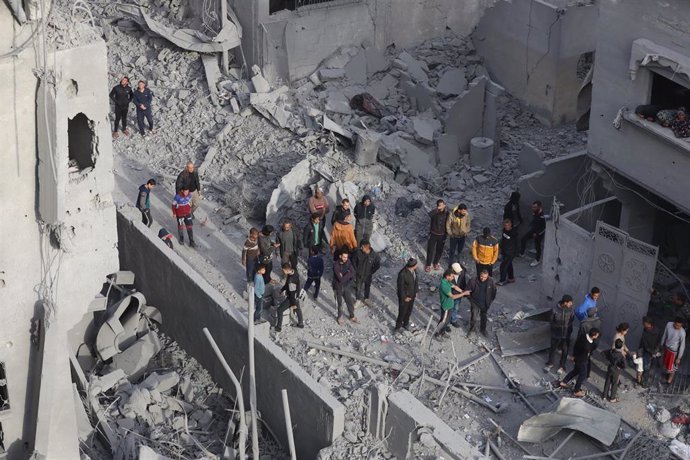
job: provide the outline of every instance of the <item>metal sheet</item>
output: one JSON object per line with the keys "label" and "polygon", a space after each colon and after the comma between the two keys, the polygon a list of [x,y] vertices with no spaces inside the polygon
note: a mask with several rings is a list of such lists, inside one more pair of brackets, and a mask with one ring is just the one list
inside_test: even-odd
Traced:
{"label": "metal sheet", "polygon": [[579,399],[571,398],[562,398],[555,412],[539,414],[526,420],[520,427],[518,434],[518,441],[536,443],[544,442],[554,436],[562,429],[569,429],[579,431],[597,440],[606,446],[610,446],[616,438],[621,421],[619,416],[609,411],[595,407]]}
{"label": "metal sheet", "polygon": [[538,324],[526,331],[522,332],[503,332],[497,335],[499,344],[501,349],[501,353],[503,357],[530,354],[550,348],[550,324]]}

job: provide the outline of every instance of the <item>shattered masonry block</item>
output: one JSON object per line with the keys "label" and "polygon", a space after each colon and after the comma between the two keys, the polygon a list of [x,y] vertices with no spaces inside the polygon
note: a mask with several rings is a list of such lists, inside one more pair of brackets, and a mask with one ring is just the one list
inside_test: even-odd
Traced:
{"label": "shattered masonry block", "polygon": [[148,366],[151,359],[159,353],[162,347],[159,338],[155,332],[151,331],[139,339],[131,346],[122,352],[113,357],[113,366],[124,371],[130,381],[136,381],[141,377]]}
{"label": "shattered masonry block", "polygon": [[320,69],[318,72],[318,77],[320,81],[327,81],[340,79],[345,76],[345,69]]}
{"label": "shattered masonry block", "polygon": [[440,79],[438,84],[436,87],[436,92],[443,97],[447,97],[460,95],[466,88],[467,82],[464,69],[452,68],[446,71]]}
{"label": "shattered masonry block", "polygon": [[271,91],[270,85],[266,79],[261,75],[259,74],[252,77],[251,80],[255,90],[255,92],[260,93],[267,93]]}
{"label": "shattered masonry block", "polygon": [[399,59],[406,64],[407,68],[406,71],[416,82],[421,83],[428,83],[428,78],[427,72],[424,68],[425,64],[417,60],[408,53],[404,52],[399,55]]}
{"label": "shattered masonry block", "polygon": [[474,176],[473,175],[473,179],[477,184],[481,185],[486,183],[489,182],[490,179],[483,175],[479,174]]}
{"label": "shattered masonry block", "polygon": [[519,168],[523,174],[530,174],[534,172],[545,170],[544,159],[544,153],[542,152],[533,145],[525,141],[519,154]]}
{"label": "shattered masonry block", "polygon": [[155,372],[151,373],[142,383],[141,385],[149,390],[157,390],[160,392],[165,392],[171,389],[179,383],[180,378],[177,372],[172,371],[163,374],[159,374]]}

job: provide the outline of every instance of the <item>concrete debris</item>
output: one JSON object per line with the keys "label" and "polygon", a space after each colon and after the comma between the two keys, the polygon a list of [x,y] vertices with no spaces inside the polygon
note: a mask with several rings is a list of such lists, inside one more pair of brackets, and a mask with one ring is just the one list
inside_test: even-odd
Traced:
{"label": "concrete debris", "polygon": [[470,145],[470,166],[484,169],[488,169],[492,166],[493,162],[494,143],[493,140],[483,137],[471,138]]}
{"label": "concrete debris", "polygon": [[156,390],[159,392],[165,392],[176,386],[179,382],[180,378],[177,372],[172,371],[164,374],[159,374],[155,372],[152,373],[140,384],[145,388],[151,391]]}
{"label": "concrete debris", "polygon": [[128,377],[130,381],[134,381],[141,377],[147,368],[151,359],[161,350],[161,345],[157,335],[154,331],[150,331],[149,333],[140,338],[131,346],[122,352],[112,357],[114,368],[122,369]]}
{"label": "concrete debris", "polygon": [[467,82],[464,69],[453,68],[449,68],[440,79],[436,87],[436,91],[443,97],[448,97],[460,95],[464,92],[467,86]]}
{"label": "concrete debris", "polygon": [[425,144],[433,144],[435,131],[436,132],[441,129],[441,122],[434,118],[427,118],[422,115],[411,117],[415,132],[415,139],[419,142]]}
{"label": "concrete debris", "polygon": [[345,70],[341,68],[342,69],[320,69],[318,72],[319,83],[324,82],[341,79],[341,78],[345,77]]}
{"label": "concrete debris", "polygon": [[445,133],[453,134],[457,137],[459,146],[462,152],[469,153],[471,139],[482,135],[484,104],[484,99],[487,79],[484,76],[471,82],[468,89],[461,94],[449,111],[444,125]]}
{"label": "concrete debris", "polygon": [[211,100],[218,105],[220,104],[218,88],[216,83],[222,78],[217,55],[202,54],[201,57],[202,64],[205,72],[207,83],[211,96]]}
{"label": "concrete debris", "polygon": [[360,85],[366,85],[367,79],[367,58],[364,51],[362,50],[351,59],[345,67],[345,72],[346,76],[353,84]]}
{"label": "concrete debris", "polygon": [[86,442],[94,431],[94,428],[91,423],[77,388],[76,384],[72,384],[73,390],[74,404],[77,422],[78,435],[81,442]]}
{"label": "concrete debris", "polygon": [[529,143],[525,143],[519,153],[519,165],[520,169],[523,174],[528,174],[539,171],[545,171],[544,158],[544,153]]}
{"label": "concrete debris", "polygon": [[301,199],[305,193],[304,186],[312,183],[312,178],[311,163],[307,158],[297,163],[281,180],[277,188],[273,190],[271,197],[266,207],[265,221],[276,225],[285,209],[291,207],[296,201]]}
{"label": "concrete debris", "polygon": [[357,136],[355,146],[355,163],[360,166],[367,166],[376,164],[380,142],[380,134],[366,130],[355,130]]}
{"label": "concrete debris", "polygon": [[367,77],[371,78],[377,73],[382,72],[388,69],[390,64],[387,58],[381,51],[373,47],[369,47],[364,50],[366,61]]}
{"label": "concrete debris", "polygon": [[444,174],[450,171],[453,166],[457,164],[460,159],[460,151],[458,145],[457,136],[450,134],[442,134],[437,138],[438,154],[438,166],[440,174]]}
{"label": "concrete debris", "polygon": [[94,376],[89,382],[89,393],[94,396],[98,395],[100,393],[105,392],[111,389],[123,379],[128,378],[122,369],[117,369],[103,376]]}
{"label": "concrete debris", "polygon": [[325,110],[329,112],[334,112],[347,115],[352,113],[348,99],[340,92],[331,92],[325,105]]}
{"label": "concrete debris", "polygon": [[421,176],[428,177],[434,176],[435,168],[435,158],[433,158],[427,153],[404,139],[399,132],[381,137],[381,146],[379,152],[379,160],[396,172],[396,180],[398,180],[398,174],[402,172],[406,172],[415,177]]}
{"label": "concrete debris", "polygon": [[336,133],[348,139],[353,140],[353,133],[350,131],[344,128],[332,120],[324,114],[322,124],[323,129]]}
{"label": "concrete debris", "polygon": [[377,100],[369,93],[361,93],[361,94],[354,95],[350,101],[350,107],[365,112],[378,118],[382,118],[388,114],[388,110]]}
{"label": "concrete debris", "polygon": [[415,82],[420,83],[427,83],[429,79],[427,73],[429,69],[423,61],[418,61],[407,52],[403,52],[397,58],[404,63],[406,68],[402,69],[410,75]]}
{"label": "concrete debris", "polygon": [[270,92],[271,88],[269,83],[263,76],[259,67],[255,65],[252,69],[254,74],[251,78],[252,84],[256,93],[266,93]]}
{"label": "concrete debris", "polygon": [[542,324],[540,323],[525,331],[517,332],[509,332],[505,331],[498,335],[498,341],[501,349],[501,353],[503,357],[530,354],[545,350],[550,348],[551,332],[549,324]]}

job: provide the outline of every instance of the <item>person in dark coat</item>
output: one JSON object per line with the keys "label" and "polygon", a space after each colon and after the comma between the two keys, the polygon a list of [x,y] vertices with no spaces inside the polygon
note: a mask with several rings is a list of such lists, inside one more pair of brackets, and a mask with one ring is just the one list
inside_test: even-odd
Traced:
{"label": "person in dark coat", "polygon": [[307,261],[307,280],[303,289],[308,292],[313,282],[315,288],[313,299],[317,300],[320,289],[321,281],[324,271],[324,260],[320,248],[316,246],[312,246],[309,250],[309,257]]}
{"label": "person in dark coat", "polygon": [[290,219],[286,219],[283,223],[280,231],[277,236],[277,241],[281,258],[281,264],[288,262],[293,268],[297,269],[298,255],[301,248],[302,242],[298,235],[298,233],[293,227],[292,221]]}
{"label": "person in dark coat", "polygon": [[651,367],[653,359],[661,356],[660,351],[660,342],[661,334],[658,328],[654,325],[651,317],[645,316],[643,319],[643,329],[637,353],[637,356],[642,359],[642,371],[638,370],[636,378],[638,384],[643,385],[645,384],[645,377]]}
{"label": "person in dark coat", "polygon": [[272,236],[274,231],[274,227],[270,225],[264,225],[262,228],[258,238],[259,254],[259,263],[266,265],[266,270],[263,276],[266,285],[272,281],[271,274],[273,267],[273,256],[275,249],[279,245],[273,241]]}
{"label": "person in dark coat", "polygon": [[574,346],[573,354],[574,362],[574,368],[560,381],[556,381],[556,384],[562,388],[570,388],[569,382],[574,378],[577,377],[573,393],[573,397],[582,397],[586,394],[582,389],[583,383],[587,380],[589,371],[589,364],[591,355],[596,348],[600,332],[598,328],[593,328],[586,334],[578,338]]}
{"label": "person in dark coat", "polygon": [[440,266],[439,262],[441,258],[445,244],[446,236],[446,223],[450,213],[444,200],[438,199],[436,208],[429,212],[430,222],[430,232],[427,247],[425,272],[431,272],[433,266],[433,270],[440,270]]}
{"label": "person in dark coat", "polygon": [[285,283],[281,290],[286,296],[285,300],[280,305],[277,310],[277,316],[274,330],[281,333],[282,327],[283,313],[289,308],[296,313],[298,321],[297,328],[304,328],[303,317],[299,299],[300,285],[299,277],[296,270],[288,263],[284,263],[281,267],[286,278]]}
{"label": "person in dark coat", "polygon": [[620,380],[620,376],[622,372],[626,367],[626,359],[623,350],[624,344],[622,339],[616,339],[614,343],[614,347],[608,354],[609,365],[608,363],[606,378],[602,397],[613,403],[616,403],[620,401],[617,396],[617,391]]}
{"label": "person in dark coat", "polygon": [[523,221],[520,208],[520,202],[521,194],[517,191],[512,192],[508,203],[504,206],[503,219],[510,219],[513,225],[513,228],[517,229]]}
{"label": "person in dark coat", "polygon": [[183,186],[187,187],[191,194],[192,198],[192,206],[191,210],[192,216],[198,207],[201,200],[201,189],[200,180],[194,164],[191,160],[187,162],[184,170],[179,174],[176,180],[176,190],[179,190]]}
{"label": "person in dark coat", "polygon": [[119,85],[114,86],[109,94],[109,96],[115,106],[115,122],[112,134],[115,139],[118,135],[118,124],[122,123],[122,130],[123,134],[128,135],[127,122],[128,109],[133,97],[133,92],[130,86],[128,77],[124,76],[121,80]]}
{"label": "person in dark coat", "polygon": [[153,92],[148,88],[143,80],[139,80],[137,89],[133,93],[132,98],[136,108],[137,114],[137,121],[140,134],[144,137],[145,131],[144,118],[147,122],[149,132],[155,133],[153,122],[152,111],[152,106]]}
{"label": "person in dark coat", "polygon": [[151,209],[150,196],[150,192],[156,185],[155,179],[149,179],[146,184],[144,184],[139,187],[138,194],[136,202],[136,206],[142,214],[142,221],[147,227],[151,227],[153,221],[151,216],[150,207]]}
{"label": "person in dark coat", "polygon": [[305,226],[303,230],[303,246],[309,250],[313,247],[317,247],[320,253],[324,246],[328,244],[325,233],[325,223],[321,218],[320,214],[315,212],[311,214],[311,217],[309,221]]}
{"label": "person in dark coat", "polygon": [[508,283],[514,283],[515,281],[513,262],[516,256],[518,255],[520,243],[517,229],[512,225],[512,221],[509,219],[504,219],[502,236],[499,246],[502,259],[499,268],[499,281],[497,285],[502,286]]}
{"label": "person in dark coat", "polygon": [[355,233],[357,244],[360,245],[363,240],[369,241],[373,232],[373,218],[376,211],[376,208],[372,201],[371,197],[368,195],[364,195],[360,203],[355,206],[354,212],[354,216],[356,220],[355,227]]}
{"label": "person in dark coat", "polygon": [[349,253],[344,251],[339,254],[338,259],[334,264],[333,269],[333,288],[336,299],[337,309],[337,320],[340,325],[344,325],[343,310],[343,301],[346,305],[348,310],[350,320],[355,323],[359,322],[354,313],[354,304],[355,302],[353,290],[353,285],[356,275],[355,269],[349,258]]}
{"label": "person in dark coat", "polygon": [[546,226],[546,222],[541,201],[535,201],[532,205],[532,218],[527,233],[521,238],[520,257],[524,256],[526,250],[526,246],[529,241],[533,239],[534,241],[536,253],[535,260],[529,265],[533,267],[538,265],[541,261],[542,251],[542,247]]}
{"label": "person in dark coat", "polygon": [[419,290],[418,277],[416,272],[417,264],[417,260],[411,257],[407,262],[404,268],[400,270],[397,279],[397,294],[399,306],[399,312],[396,320],[395,333],[402,328],[409,330],[409,320],[417,293]]}
{"label": "person in dark coat", "polygon": [[468,337],[474,329],[478,318],[480,321],[480,331],[482,335],[487,336],[487,332],[486,328],[488,319],[487,314],[490,307],[496,296],[497,290],[494,280],[489,275],[488,270],[484,269],[475,277],[468,282],[466,290],[470,292],[469,298],[471,306],[471,312],[470,325],[467,333]]}
{"label": "person in dark coat", "polygon": [[564,295],[561,300],[553,309],[551,313],[550,323],[551,329],[551,344],[548,361],[546,363],[545,371],[549,371],[554,365],[556,354],[561,352],[558,373],[564,373],[573,327],[574,318],[573,305],[573,298],[569,295]]}
{"label": "person in dark coat", "polygon": [[380,267],[380,256],[372,249],[368,240],[362,240],[359,248],[352,255],[352,262],[356,272],[356,307],[363,303],[369,306],[373,306],[370,300],[370,291],[373,275]]}

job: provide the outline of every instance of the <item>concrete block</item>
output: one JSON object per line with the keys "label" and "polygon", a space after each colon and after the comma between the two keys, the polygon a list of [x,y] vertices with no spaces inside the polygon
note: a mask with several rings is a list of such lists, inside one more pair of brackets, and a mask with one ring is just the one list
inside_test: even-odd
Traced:
{"label": "concrete block", "polygon": [[529,174],[538,171],[545,171],[544,158],[544,153],[531,144],[526,142],[525,141],[519,154],[518,162],[520,170],[524,174]]}
{"label": "concrete block", "polygon": [[355,163],[360,166],[368,166],[376,163],[380,142],[380,134],[366,130],[359,130],[355,146]]}
{"label": "concrete block", "polygon": [[494,142],[490,139],[482,137],[476,137],[471,140],[470,144],[470,165],[473,167],[477,167],[485,169],[491,168],[493,161]]}
{"label": "concrete block", "polygon": [[406,389],[392,394],[388,397],[388,408],[386,420],[386,430],[390,433],[387,443],[388,449],[399,459],[411,458],[412,452],[411,448],[413,443],[419,440],[418,427],[425,427],[430,431],[433,438],[442,450],[443,457],[460,460],[479,459],[484,458],[481,453],[453,430],[435,414],[411,394]]}
{"label": "concrete block", "polygon": [[343,114],[348,115],[352,113],[348,99],[340,92],[331,92],[326,102],[325,107],[326,111],[334,112]]}
{"label": "concrete block", "polygon": [[318,76],[319,80],[324,82],[327,81],[335,80],[343,78],[345,75],[345,69],[320,69],[318,72]]}
{"label": "concrete block", "polygon": [[373,95],[376,99],[380,100],[384,100],[389,96],[390,92],[394,90],[398,83],[398,79],[391,75],[387,74],[382,79],[371,84],[367,89],[368,92]]}
{"label": "concrete block", "polygon": [[479,185],[485,184],[485,183],[489,182],[490,179],[487,177],[483,175],[479,174],[473,176],[473,180]]}
{"label": "concrete block", "polygon": [[183,396],[185,400],[189,403],[193,402],[195,394],[194,388],[191,383],[191,380],[186,376],[181,379],[179,389]]}
{"label": "concrete block", "polygon": [[425,69],[426,65],[422,62],[417,60],[408,53],[407,52],[403,52],[399,55],[398,59],[406,64],[407,68],[406,71],[412,78],[415,82],[420,83],[428,83],[428,77],[427,72],[429,68]]}
{"label": "concrete block", "polygon": [[271,91],[270,85],[266,79],[260,74],[254,75],[251,79],[255,92],[260,93],[267,93]]}
{"label": "concrete block", "polygon": [[484,96],[487,80],[484,76],[471,82],[469,87],[458,99],[458,100],[448,112],[448,115],[445,121],[445,133],[457,136],[459,148],[464,153],[469,153],[470,149],[470,142],[472,138],[481,136],[483,124],[484,102]]}
{"label": "concrete block", "polygon": [[282,178],[277,188],[273,190],[269,201],[266,208],[266,223],[277,224],[279,219],[281,210],[289,208],[297,200],[303,197],[303,187],[307,184],[311,183],[312,174],[311,169],[311,164],[308,159],[304,159],[295,165],[289,173]]}
{"label": "concrete block", "polygon": [[136,381],[142,376],[150,361],[161,349],[161,344],[156,333],[152,331],[139,339],[131,346],[122,352],[113,357],[113,365],[115,368],[122,369],[128,377],[130,381]]}
{"label": "concrete block", "polygon": [[323,128],[325,129],[341,135],[351,140],[353,137],[353,133],[339,125],[325,115],[323,117]]}
{"label": "concrete block", "polygon": [[432,107],[433,97],[433,90],[424,84],[416,84],[408,79],[407,81],[403,79],[401,85],[410,100],[410,104],[420,112],[425,111]]}
{"label": "concrete block", "polygon": [[466,90],[467,82],[464,69],[451,68],[445,72],[440,79],[436,87],[437,93],[443,97],[448,97],[460,95]]}
{"label": "concrete block", "polygon": [[379,49],[372,47],[368,47],[364,52],[366,60],[367,77],[371,78],[375,74],[387,70],[390,64],[384,54]]}
{"label": "concrete block", "polygon": [[152,373],[140,384],[145,388],[149,390],[157,390],[160,392],[165,392],[171,389],[180,382],[180,378],[177,372],[172,371],[163,374],[159,374],[155,372]]}
{"label": "concrete block", "polygon": [[125,373],[122,369],[116,369],[116,370],[107,374],[103,376],[97,377],[92,377],[90,381],[89,388],[89,392],[94,396],[103,392],[107,391],[112,388],[121,380],[127,377]]}
{"label": "concrete block", "polygon": [[434,133],[438,130],[440,130],[442,125],[437,119],[431,118],[427,118],[420,116],[413,116],[411,119],[413,123],[413,127],[415,132],[415,138],[418,142],[430,145],[433,144],[434,138]]}
{"label": "concrete block", "polygon": [[437,140],[438,166],[440,174],[444,174],[450,170],[450,168],[458,162],[460,158],[460,151],[458,145],[457,137],[452,134],[442,134]]}
{"label": "concrete block", "polygon": [[345,67],[345,73],[348,79],[353,83],[360,85],[366,85],[367,79],[367,60],[364,51],[361,51],[351,59]]}
{"label": "concrete block", "polygon": [[397,132],[391,135],[382,136],[379,151],[379,161],[385,164],[394,171],[404,169],[414,176],[426,176],[433,175],[434,170],[435,158],[431,158],[430,155],[404,139]]}

